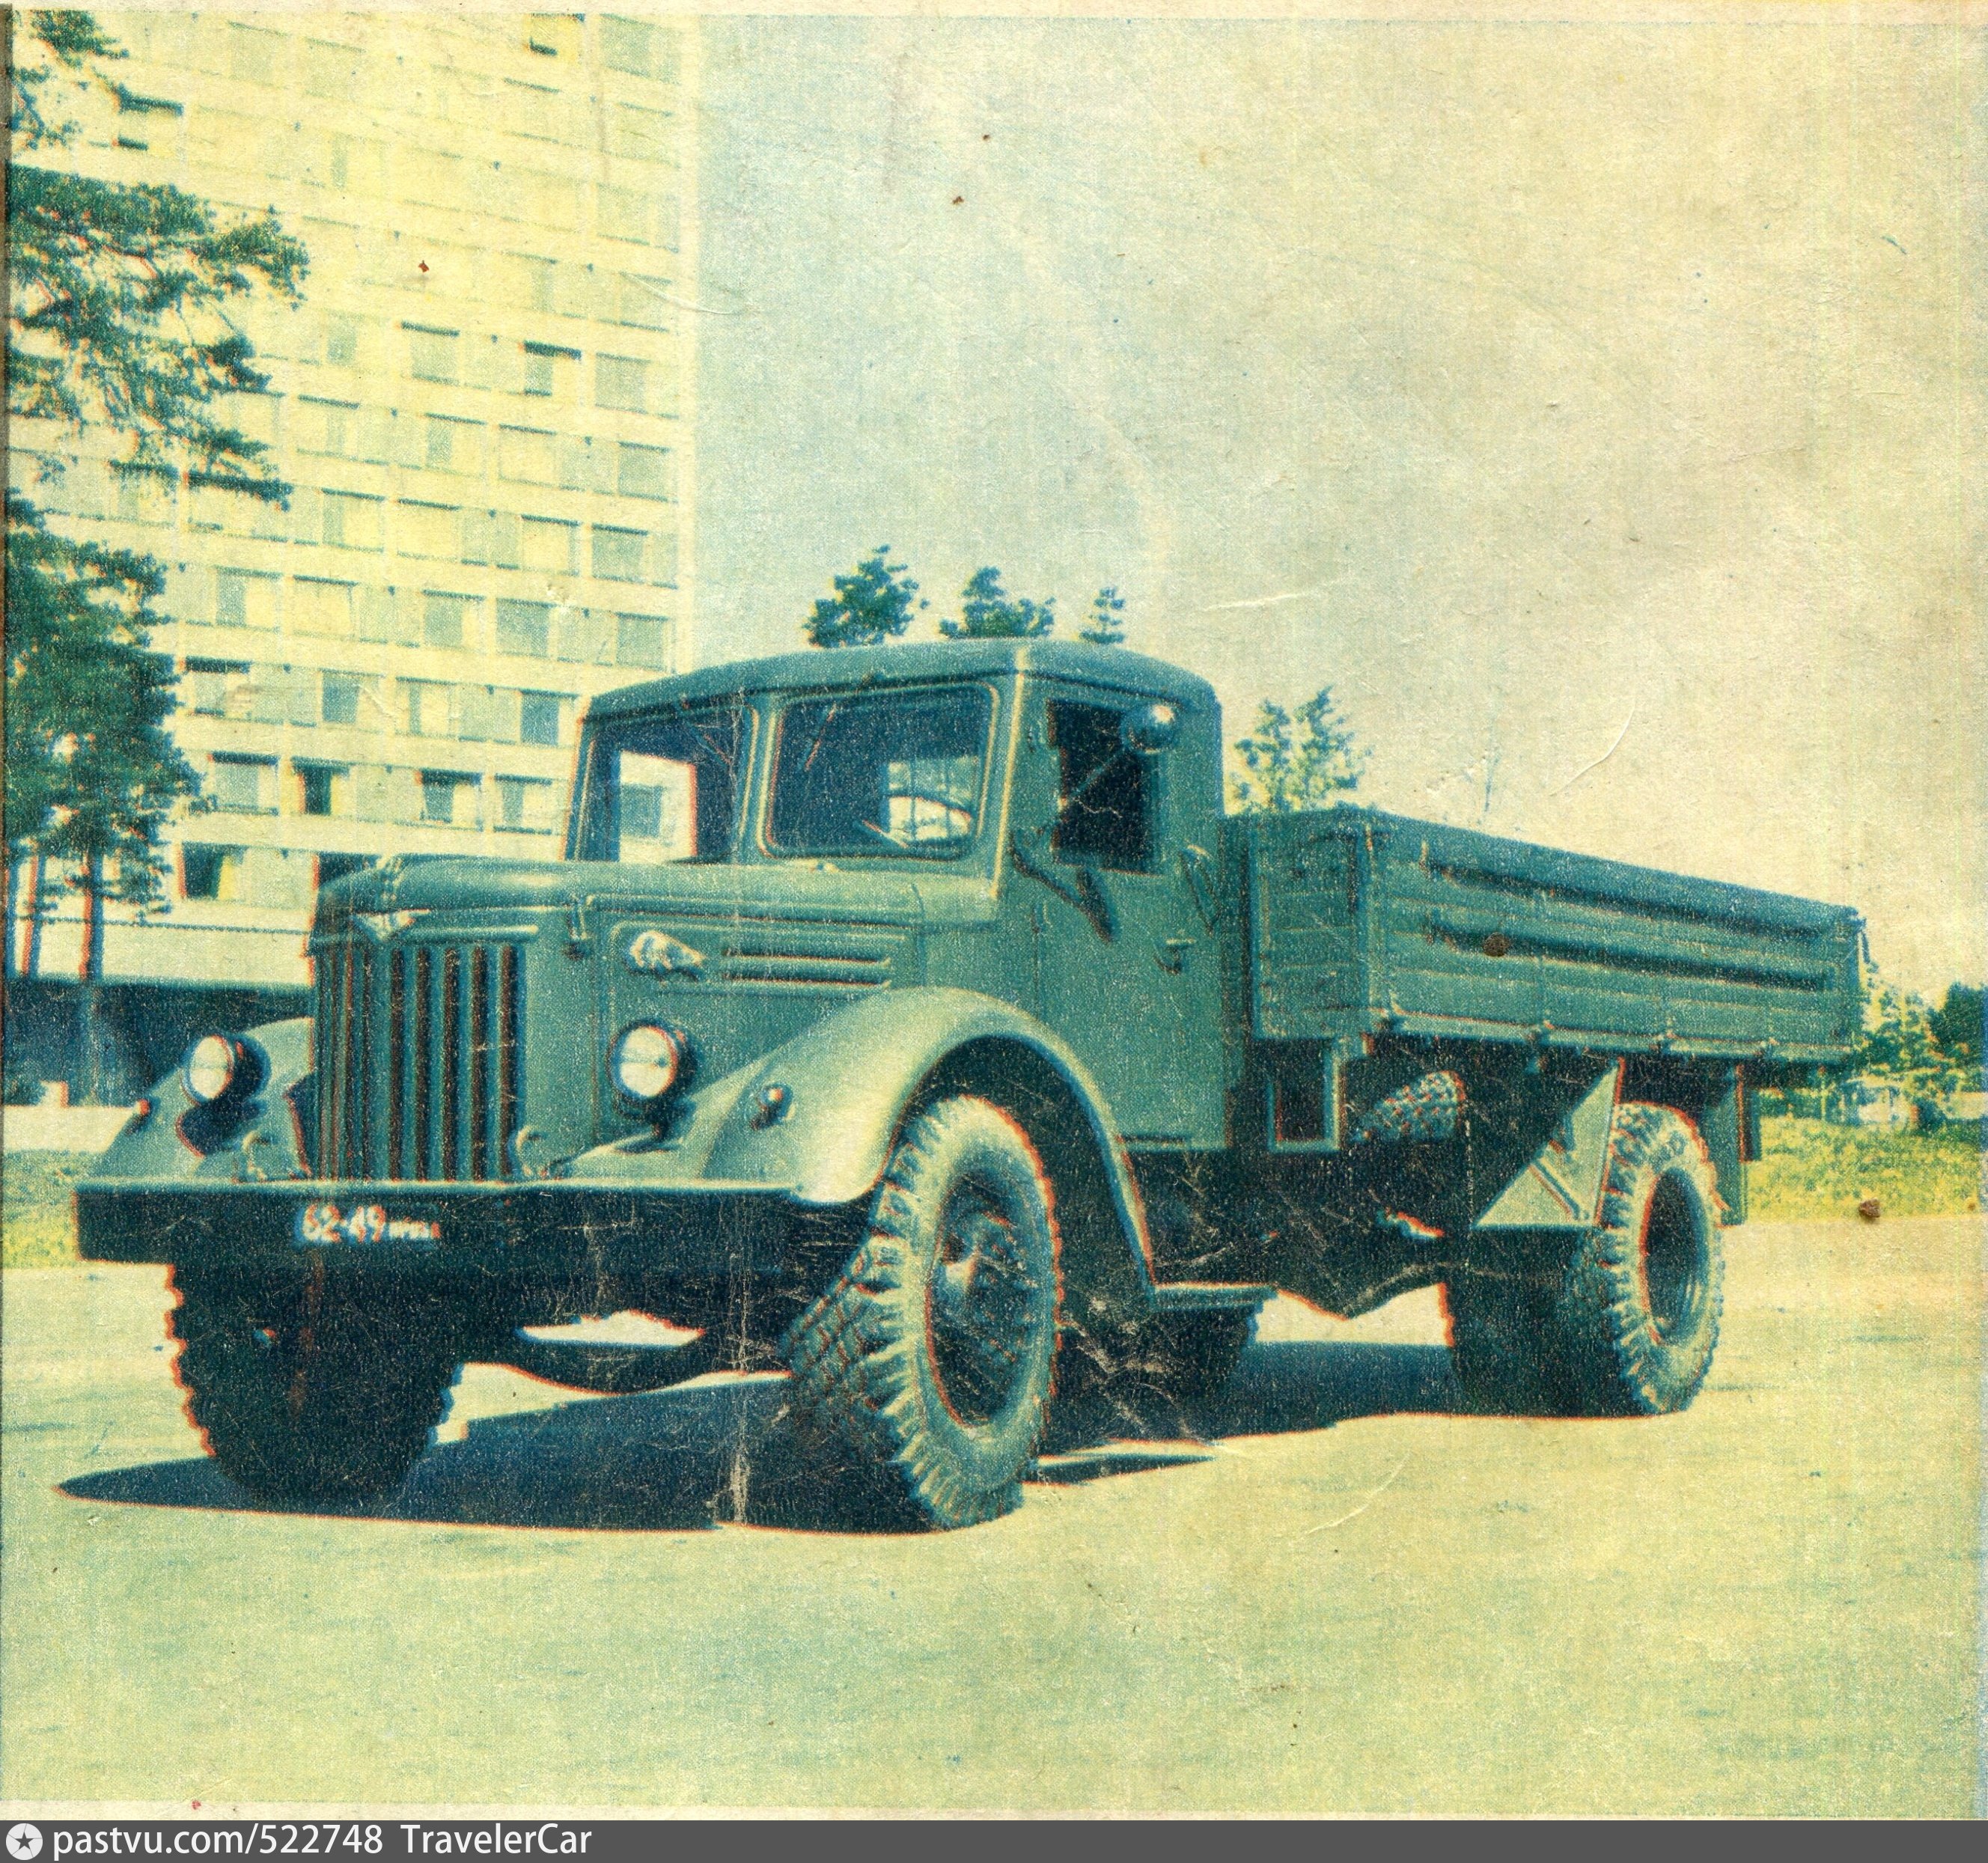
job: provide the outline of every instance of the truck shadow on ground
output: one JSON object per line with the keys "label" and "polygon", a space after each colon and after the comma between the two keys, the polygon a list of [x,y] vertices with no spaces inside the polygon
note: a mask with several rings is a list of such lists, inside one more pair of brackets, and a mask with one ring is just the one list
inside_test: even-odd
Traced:
{"label": "truck shadow on ground", "polygon": [[[716,1379],[639,1396],[598,1398],[475,1421],[462,1439],[431,1448],[391,1499],[367,1503],[276,1506],[254,1501],[205,1457],[184,1459],[80,1476],[60,1484],[76,1500],[180,1509],[296,1513],[434,1524],[638,1531],[704,1530],[725,1523],[791,1530],[850,1533],[917,1531],[918,1525],[891,1489],[835,1449],[795,1429],[787,1415],[783,1377]],[[1406,1413],[1463,1414],[1447,1351],[1432,1346],[1276,1341],[1252,1346],[1229,1386],[1206,1403],[1188,1409],[1134,1391],[1063,1414],[1030,1483],[1065,1486],[1179,1467],[1206,1459],[1205,1445],[1228,1437],[1320,1431],[1354,1418]]]}

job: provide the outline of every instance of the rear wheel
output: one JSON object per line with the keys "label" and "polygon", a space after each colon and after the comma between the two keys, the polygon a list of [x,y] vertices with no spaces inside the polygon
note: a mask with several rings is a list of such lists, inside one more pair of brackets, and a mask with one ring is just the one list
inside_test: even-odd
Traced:
{"label": "rear wheel", "polygon": [[179,1303],[170,1320],[180,1347],[175,1374],[187,1395],[188,1414],[225,1473],[255,1496],[272,1500],[372,1497],[393,1491],[427,1446],[459,1366],[441,1330],[393,1305],[328,1284],[322,1273],[281,1280],[189,1275],[174,1270]]}
{"label": "rear wheel", "polygon": [[1584,1234],[1562,1280],[1557,1307],[1572,1388],[1582,1409],[1594,1414],[1664,1414],[1685,1408],[1703,1385],[1716,1346],[1722,1309],[1723,1234],[1714,1167],[1697,1126],[1681,1112],[1652,1105],[1628,1104],[1617,1109],[1601,1225]]}
{"label": "rear wheel", "polygon": [[877,1467],[892,1472],[914,1506],[931,1524],[952,1528],[994,1518],[1019,1503],[1021,1479],[1043,1430],[1057,1341],[1060,1250],[1050,1185],[1032,1142],[1013,1117],[985,1100],[962,1096],[939,1102],[912,1122],[891,1159],[865,1239],[830,1288],[789,1330],[782,1349],[793,1373],[793,1405],[803,1418],[839,1435]]}
{"label": "rear wheel", "polygon": [[1599,1225],[1567,1236],[1555,1258],[1545,1232],[1514,1240],[1509,1277],[1479,1272],[1458,1275],[1444,1289],[1457,1377],[1474,1405],[1485,1410],[1545,1415],[1657,1415],[1684,1408],[1705,1381],[1716,1344],[1721,1307],[1723,1241],[1715,1170],[1698,1128],[1680,1111],[1652,1105],[1626,1103],[1615,1111]]}

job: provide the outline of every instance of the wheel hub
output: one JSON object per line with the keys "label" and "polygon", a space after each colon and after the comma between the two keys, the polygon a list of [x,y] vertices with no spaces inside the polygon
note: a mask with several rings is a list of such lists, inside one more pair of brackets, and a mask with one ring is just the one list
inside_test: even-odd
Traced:
{"label": "wheel hub", "polygon": [[1002,1412],[1015,1391],[1034,1328],[1035,1283],[1024,1263],[1011,1219],[989,1188],[968,1182],[956,1189],[943,1212],[927,1315],[935,1362],[948,1404],[963,1422],[989,1423]]}

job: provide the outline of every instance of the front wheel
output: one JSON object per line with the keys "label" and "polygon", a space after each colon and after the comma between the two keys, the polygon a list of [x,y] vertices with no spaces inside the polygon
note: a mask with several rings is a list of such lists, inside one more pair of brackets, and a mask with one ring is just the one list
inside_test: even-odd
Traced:
{"label": "front wheel", "polygon": [[793,1373],[793,1404],[802,1418],[839,1434],[874,1465],[894,1471],[913,1505],[931,1524],[952,1528],[992,1519],[1019,1504],[1021,1479],[1042,1433],[1056,1348],[1060,1290],[1059,1240],[1050,1184],[1032,1141],[1014,1117],[986,1100],[960,1096],[938,1102],[911,1122],[891,1158],[865,1238],[828,1290],[787,1331],[781,1350]]}
{"label": "front wheel", "polygon": [[266,1500],[360,1499],[390,1493],[427,1446],[459,1367],[442,1330],[377,1298],[370,1301],[326,1282],[321,1270],[297,1280],[191,1276],[174,1270],[179,1303],[170,1318],[180,1348],[175,1373],[187,1395],[188,1415],[225,1474],[252,1494]]}

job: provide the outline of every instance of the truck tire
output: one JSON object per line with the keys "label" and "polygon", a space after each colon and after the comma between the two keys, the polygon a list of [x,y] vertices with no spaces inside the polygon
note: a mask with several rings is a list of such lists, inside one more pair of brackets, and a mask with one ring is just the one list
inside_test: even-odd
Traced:
{"label": "truck tire", "polygon": [[1661,1415],[1688,1405],[1706,1375],[1717,1341],[1723,1258],[1715,1172],[1701,1135],[1689,1118],[1672,1109],[1629,1102],[1614,1112],[1600,1225],[1556,1246],[1553,1232],[1531,1232],[1509,1239],[1512,1260],[1557,1263],[1547,1278],[1476,1273],[1456,1275],[1443,1289],[1456,1376],[1473,1408],[1490,1413],[1545,1415]]}
{"label": "truck tire", "polygon": [[781,1349],[793,1374],[793,1406],[802,1421],[839,1435],[874,1466],[895,1472],[915,1510],[931,1525],[956,1528],[997,1517],[1019,1503],[1021,1480],[1043,1431],[1054,1360],[1060,1297],[1060,1246],[1051,1185],[1033,1143],[1013,1117],[984,1099],[961,1096],[940,1101],[911,1122],[888,1163],[866,1236],[828,1290],[789,1328]]}
{"label": "truck tire", "polygon": [[438,1331],[391,1309],[364,1303],[316,1278],[281,1283],[193,1276],[174,1270],[179,1301],[169,1324],[180,1347],[175,1374],[186,1395],[188,1414],[225,1473],[257,1498],[280,1501],[376,1497],[396,1489],[428,1445],[460,1364]]}
{"label": "truck tire", "polygon": [[1722,1305],[1723,1211],[1711,1157],[1695,1123],[1673,1108],[1625,1103],[1615,1112],[1600,1226],[1584,1233],[1566,1266],[1557,1305],[1570,1385],[1580,1409],[1594,1415],[1660,1415],[1681,1410],[1692,1401],[1708,1374],[1717,1342]]}

